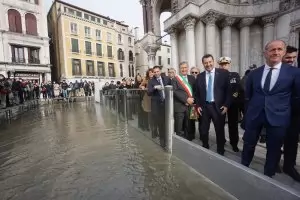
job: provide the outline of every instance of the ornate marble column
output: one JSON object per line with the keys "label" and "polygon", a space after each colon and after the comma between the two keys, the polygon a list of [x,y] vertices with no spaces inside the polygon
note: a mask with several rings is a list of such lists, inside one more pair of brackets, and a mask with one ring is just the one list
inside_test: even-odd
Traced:
{"label": "ornate marble column", "polygon": [[212,11],[210,11],[209,13],[202,18],[201,19],[206,25],[206,53],[208,53],[214,56],[215,60],[216,59],[218,58],[215,58],[216,52],[216,22],[219,18],[220,16],[219,14]]}
{"label": "ornate marble column", "polygon": [[196,19],[191,17],[189,17],[185,19],[184,18],[183,23],[186,33],[186,52],[188,60],[189,66],[191,67],[196,66],[195,48],[195,25]]}
{"label": "ornate marble column", "polygon": [[145,35],[148,31],[147,17],[147,13],[146,4],[144,0],[140,0],[141,5],[142,3],[143,11],[143,21],[144,29],[144,33]]}
{"label": "ornate marble column", "polygon": [[239,27],[240,25],[240,67],[239,72],[240,74],[244,74],[244,73],[250,64],[251,64],[250,61],[249,55],[250,56],[249,50],[250,46],[250,25],[253,23],[254,19],[255,18],[243,18],[240,22]]}
{"label": "ornate marble column", "polygon": [[236,18],[228,17],[227,18],[226,17],[222,23],[222,55],[220,56],[227,56],[231,58],[231,44],[232,46],[231,37],[231,27],[234,23]]}
{"label": "ornate marble column", "polygon": [[264,46],[270,41],[274,39],[275,27],[275,23],[274,25],[275,20],[275,16],[266,16],[262,18],[262,21],[264,25],[263,32],[263,46]]}
{"label": "ornate marble column", "polygon": [[178,73],[179,64],[178,61],[178,46],[177,37],[177,33],[175,28],[171,28],[171,29],[167,31],[170,35],[171,49],[171,66],[177,70]]}
{"label": "ornate marble column", "polygon": [[151,32],[148,32],[141,40],[141,44],[142,48],[146,51],[148,58],[148,66],[151,68],[155,66],[155,59],[157,50],[160,48],[160,44],[158,43],[157,42],[158,37],[156,36]]}

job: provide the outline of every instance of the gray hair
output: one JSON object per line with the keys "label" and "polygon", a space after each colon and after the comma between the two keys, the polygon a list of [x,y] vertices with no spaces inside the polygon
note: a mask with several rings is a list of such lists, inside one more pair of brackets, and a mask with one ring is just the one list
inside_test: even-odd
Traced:
{"label": "gray hair", "polygon": [[173,70],[176,74],[176,69],[171,67],[172,68],[168,68],[168,71]]}
{"label": "gray hair", "polygon": [[270,44],[276,41],[279,41],[283,43],[284,45],[284,49],[286,49],[286,45],[287,46],[285,41],[278,39],[274,39],[276,40],[272,40],[268,42],[267,42],[264,48],[264,51],[267,51]]}
{"label": "gray hair", "polygon": [[179,67],[179,68],[183,65],[187,65],[189,68],[188,62],[186,61],[182,61],[184,62],[180,62]]}

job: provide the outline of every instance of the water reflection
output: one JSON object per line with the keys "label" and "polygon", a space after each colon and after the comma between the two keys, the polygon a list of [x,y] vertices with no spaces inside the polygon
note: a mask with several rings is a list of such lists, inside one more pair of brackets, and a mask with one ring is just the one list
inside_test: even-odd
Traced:
{"label": "water reflection", "polygon": [[37,110],[28,112],[0,132],[0,199],[29,199],[33,200],[50,199],[101,199],[105,200],[128,199],[174,199],[231,199],[228,195],[195,173],[181,162],[163,151],[156,145],[118,119],[117,115],[113,115],[108,111],[90,103],[78,103],[74,104],[56,104],[45,107],[41,107]]}

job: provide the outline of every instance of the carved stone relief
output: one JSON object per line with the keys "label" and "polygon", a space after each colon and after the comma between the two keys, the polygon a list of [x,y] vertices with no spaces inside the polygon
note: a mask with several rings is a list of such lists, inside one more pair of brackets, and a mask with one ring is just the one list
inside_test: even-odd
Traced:
{"label": "carved stone relief", "polygon": [[218,19],[220,19],[221,15],[218,13],[211,11],[209,11],[205,16],[201,18],[202,21],[207,24],[215,24]]}
{"label": "carved stone relief", "polygon": [[196,19],[192,17],[188,17],[183,20],[183,25],[186,31],[187,30],[194,29],[195,23],[196,23]]}
{"label": "carved stone relief", "polygon": [[177,12],[178,10],[178,0],[172,0],[171,3],[171,9],[173,14]]}
{"label": "carved stone relief", "polygon": [[227,17],[222,21],[221,26],[222,27],[232,26],[235,22],[236,20],[236,18],[231,17]]}
{"label": "carved stone relief", "polygon": [[239,28],[240,27],[241,28],[246,26],[250,26],[254,21],[255,18],[244,18],[240,20]]}

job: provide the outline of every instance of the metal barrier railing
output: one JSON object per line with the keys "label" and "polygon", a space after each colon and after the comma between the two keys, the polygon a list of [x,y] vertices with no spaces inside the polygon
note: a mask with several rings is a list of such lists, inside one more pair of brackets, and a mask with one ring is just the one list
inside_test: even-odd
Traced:
{"label": "metal barrier railing", "polygon": [[138,128],[142,132],[147,136],[164,148],[169,152],[173,151],[172,150],[172,136],[174,132],[174,128],[173,99],[173,90],[172,86],[166,86],[164,89],[165,99],[161,100],[156,97],[152,97],[148,95],[146,90],[136,89],[120,89],[100,91],[100,104],[119,116],[123,120],[134,127]]}

